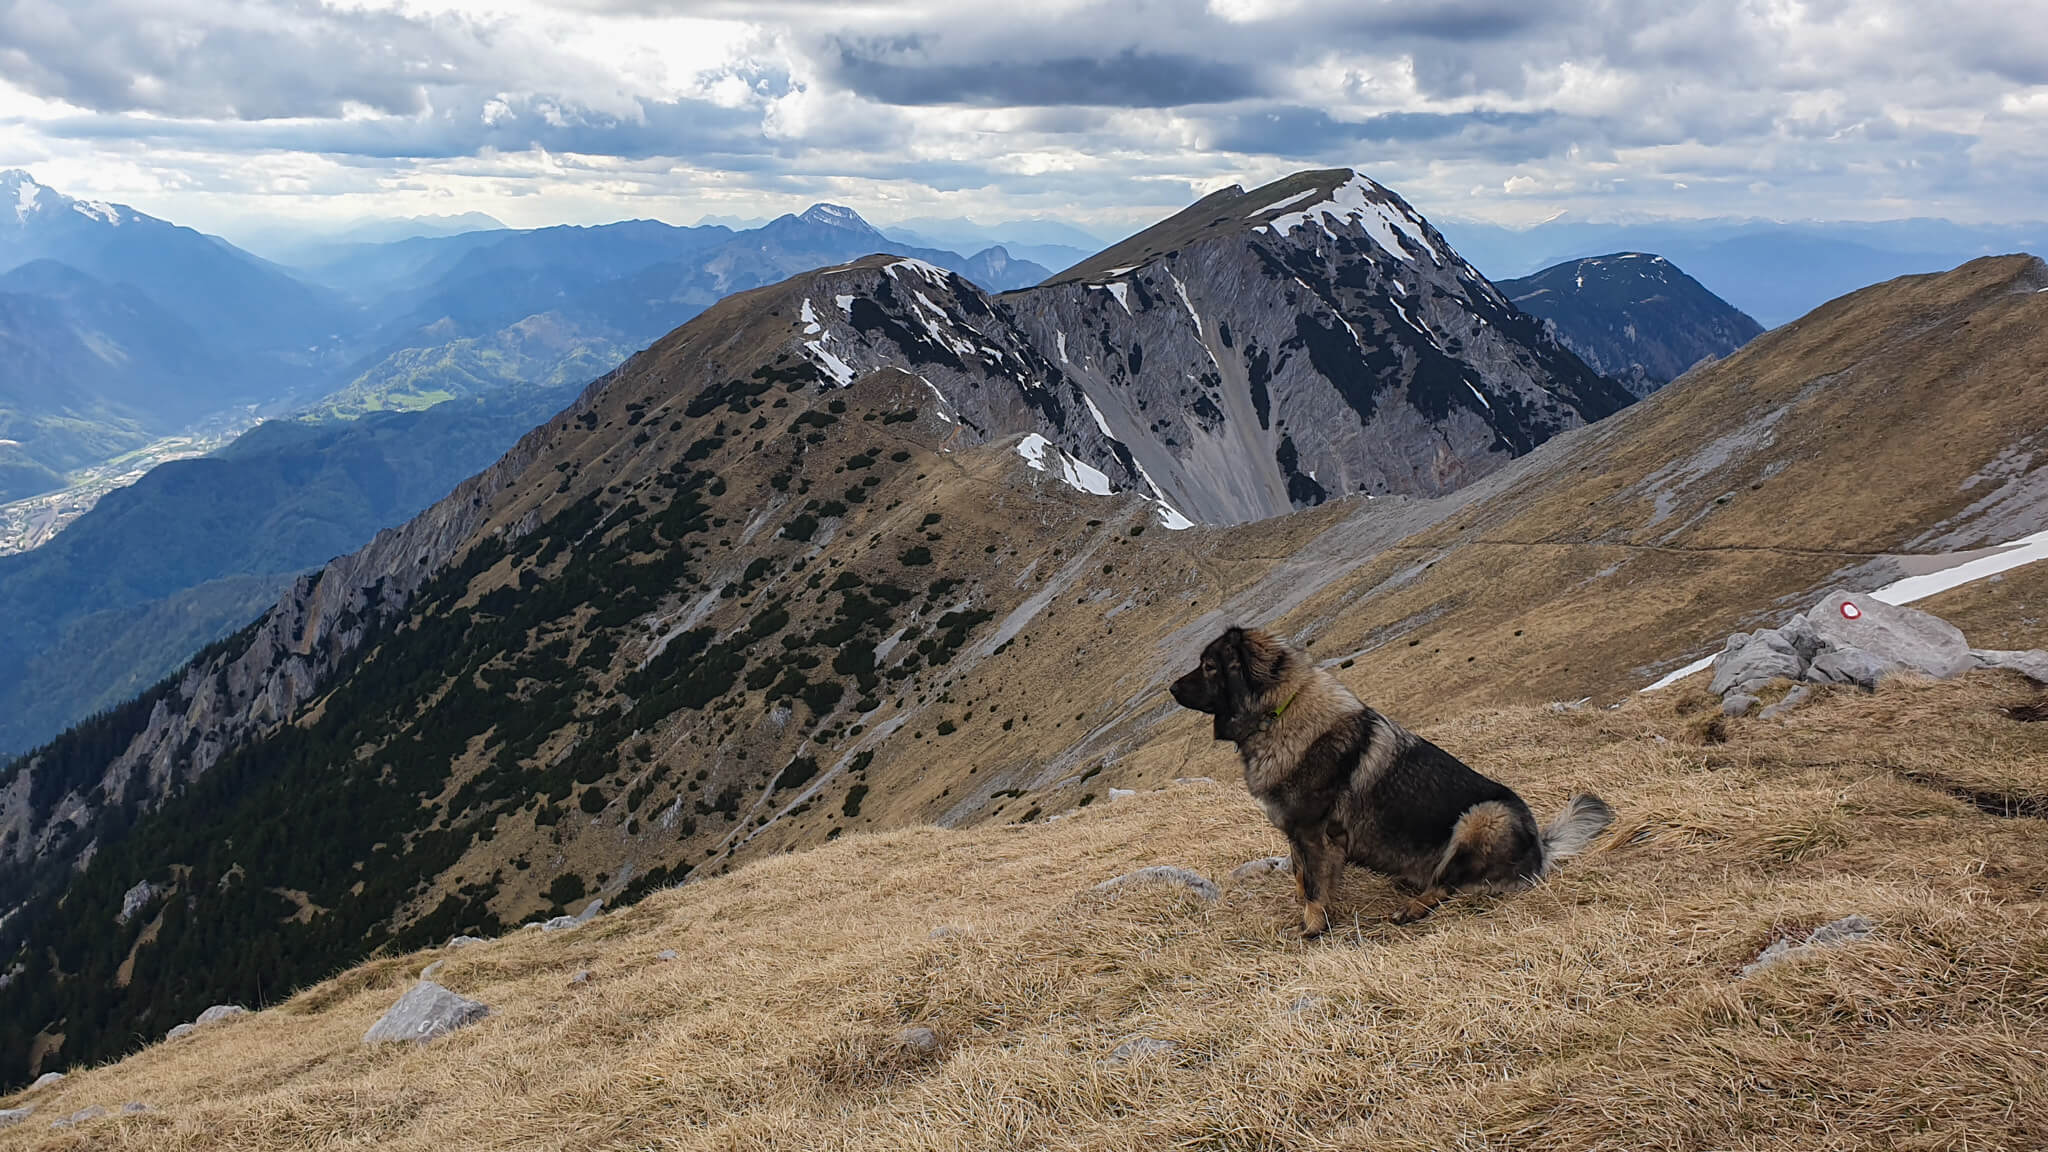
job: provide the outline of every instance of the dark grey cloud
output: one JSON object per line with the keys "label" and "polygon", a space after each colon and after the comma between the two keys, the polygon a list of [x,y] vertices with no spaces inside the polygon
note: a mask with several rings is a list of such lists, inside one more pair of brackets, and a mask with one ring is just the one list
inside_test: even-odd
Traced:
{"label": "dark grey cloud", "polygon": [[1355,120],[1342,120],[1320,109],[1291,106],[1265,109],[1216,120],[1208,143],[1217,150],[1275,156],[1327,156],[1354,153],[1358,145],[1427,144],[1442,154],[1444,149],[1483,154],[1500,161],[1512,163],[1547,155],[1567,142],[1555,129],[1563,120],[1554,113],[1481,110],[1458,113],[1388,112]]}
{"label": "dark grey cloud", "polygon": [[929,59],[922,44],[841,42],[827,55],[828,77],[860,95],[884,104],[911,106],[955,104],[986,107],[1088,105],[1145,108],[1179,107],[1226,103],[1266,94],[1257,69],[1249,64],[1176,53],[1149,53],[1130,48],[1102,56],[1062,56],[1038,60],[936,61]]}
{"label": "dark grey cloud", "polygon": [[400,116],[426,112],[436,89],[484,81],[501,68],[504,54],[524,47],[515,33],[459,16],[413,17],[393,12],[333,9],[315,0],[11,0],[0,7],[0,76],[31,93],[99,112],[131,112],[244,119],[341,116],[351,105]]}

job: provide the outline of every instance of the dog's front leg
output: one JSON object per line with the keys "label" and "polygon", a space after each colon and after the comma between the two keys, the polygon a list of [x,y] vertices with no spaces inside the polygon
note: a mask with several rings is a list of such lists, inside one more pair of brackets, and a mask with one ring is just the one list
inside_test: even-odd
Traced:
{"label": "dog's front leg", "polygon": [[1345,858],[1342,850],[1320,837],[1290,837],[1292,865],[1301,902],[1303,934],[1305,938],[1319,937],[1329,929],[1328,905],[1342,872]]}

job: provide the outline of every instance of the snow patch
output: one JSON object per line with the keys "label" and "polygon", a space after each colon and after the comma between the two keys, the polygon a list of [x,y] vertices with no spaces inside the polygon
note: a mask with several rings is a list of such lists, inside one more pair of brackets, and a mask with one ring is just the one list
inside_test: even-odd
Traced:
{"label": "snow patch", "polygon": [[1035,432],[1026,435],[1016,448],[1017,453],[1035,470],[1052,474],[1045,458],[1050,452],[1060,467],[1060,479],[1069,486],[1084,493],[1101,496],[1113,495],[1106,474],[1054,447],[1045,436]]}
{"label": "snow patch", "polygon": [[1057,348],[1060,359],[1063,364],[1070,363],[1068,356],[1065,335],[1063,330],[1056,333],[1056,340]]}
{"label": "snow patch", "polygon": [[39,209],[38,200],[42,187],[25,179],[19,185],[17,191],[17,204],[15,210],[19,222],[25,223],[28,216]]}
{"label": "snow patch", "polygon": [[817,318],[810,300],[806,298],[802,303],[800,314],[800,319],[804,326],[804,335],[818,335],[823,329]]}
{"label": "snow patch", "polygon": [[1084,392],[1083,396],[1084,402],[1100,431],[1108,438],[1116,439],[1099,408],[1089,395]]}
{"label": "snow patch", "polygon": [[1127,290],[1128,286],[1122,283],[1112,283],[1104,285],[1089,285],[1092,290],[1103,290],[1111,293],[1128,314],[1133,314],[1127,299]]}
{"label": "snow patch", "polygon": [[822,341],[813,340],[805,342],[804,346],[817,360],[820,367],[833,377],[839,386],[848,386],[853,380],[855,375],[854,370],[843,361],[823,346]]}
{"label": "snow patch", "polygon": [[1249,214],[1247,218],[1251,218],[1296,204],[1316,194],[1317,190],[1312,188],[1290,196],[1268,205]]}
{"label": "snow patch", "polygon": [[835,302],[842,313],[850,320],[855,297],[850,294],[835,295]]}
{"label": "snow patch", "polygon": [[1491,412],[1491,406],[1484,395],[1480,393],[1478,389],[1467,380],[1467,387],[1489,412]]}
{"label": "snow patch", "polygon": [[111,225],[119,226],[120,220],[118,213],[111,205],[100,201],[74,201],[73,206],[74,211],[91,219],[96,219]]}
{"label": "snow patch", "polygon": [[1413,258],[1401,244],[1403,236],[1440,266],[1446,262],[1446,256],[1429,238],[1421,222],[1408,212],[1385,200],[1390,194],[1365,176],[1355,175],[1331,193],[1328,199],[1310,205],[1299,211],[1275,217],[1268,222],[1275,232],[1284,235],[1313,221],[1332,239],[1336,237],[1329,225],[1331,220],[1358,225],[1384,250],[1399,259],[1412,263]]}
{"label": "snow patch", "polygon": [[943,285],[947,282],[948,274],[930,263],[914,258],[904,258],[885,266],[885,270],[893,279],[897,278],[897,269],[908,268],[936,284]]}

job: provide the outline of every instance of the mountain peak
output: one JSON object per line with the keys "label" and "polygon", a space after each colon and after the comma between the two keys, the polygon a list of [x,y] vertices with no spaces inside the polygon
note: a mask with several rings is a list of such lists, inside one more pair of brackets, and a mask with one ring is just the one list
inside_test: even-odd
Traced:
{"label": "mountain peak", "polygon": [[1236,184],[1213,193],[1176,215],[1125,240],[1061,274],[1061,281],[1109,278],[1197,242],[1256,233],[1280,240],[1306,240],[1313,245],[1336,237],[1336,229],[1346,230],[1398,261],[1442,267],[1461,266],[1462,262],[1424,218],[1392,191],[1351,168],[1306,170],[1248,191]]}
{"label": "mountain peak", "polygon": [[821,202],[813,205],[797,218],[809,224],[841,228],[864,233],[878,232],[854,210],[844,206]]}

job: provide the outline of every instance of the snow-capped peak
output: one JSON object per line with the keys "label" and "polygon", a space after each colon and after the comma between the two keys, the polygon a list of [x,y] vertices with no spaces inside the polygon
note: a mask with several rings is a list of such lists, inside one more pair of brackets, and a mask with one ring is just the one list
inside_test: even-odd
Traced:
{"label": "snow-capped peak", "polygon": [[813,205],[797,218],[809,224],[841,228],[864,233],[876,232],[874,228],[852,209],[844,206],[821,202]]}

